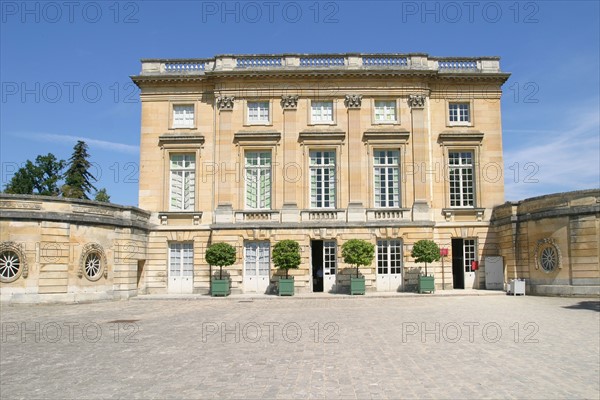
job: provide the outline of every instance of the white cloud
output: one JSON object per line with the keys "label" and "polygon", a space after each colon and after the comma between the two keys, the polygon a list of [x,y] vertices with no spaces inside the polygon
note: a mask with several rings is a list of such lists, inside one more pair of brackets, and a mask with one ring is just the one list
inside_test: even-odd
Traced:
{"label": "white cloud", "polygon": [[67,143],[74,145],[76,141],[80,140],[86,142],[87,144],[96,148],[130,154],[137,154],[139,151],[139,146],[132,145],[109,141],[100,140],[86,137],[70,135],[45,133],[36,133],[20,134],[12,133],[9,135],[21,138],[29,138],[49,142],[60,142]]}
{"label": "white cloud", "polygon": [[[514,200],[561,191],[595,188],[600,187],[600,118],[596,109],[597,101],[591,101],[589,109],[580,109],[562,114],[563,120],[573,122],[562,129],[551,130],[545,129],[504,129],[505,143],[508,142],[504,150],[506,199]],[[551,121],[544,121],[543,128]]]}

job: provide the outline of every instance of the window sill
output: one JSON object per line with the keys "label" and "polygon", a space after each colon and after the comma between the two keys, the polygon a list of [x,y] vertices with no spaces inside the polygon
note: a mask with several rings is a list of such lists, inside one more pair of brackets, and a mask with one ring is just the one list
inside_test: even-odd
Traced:
{"label": "window sill", "polygon": [[449,127],[473,127],[473,123],[471,122],[466,122],[462,123],[458,122],[448,122],[446,126]]}
{"label": "window sill", "polygon": [[273,126],[273,123],[270,121],[265,121],[261,122],[247,122],[243,125],[244,127],[265,126]]}
{"label": "window sill", "polygon": [[400,122],[398,121],[373,121],[372,125],[400,125]]}

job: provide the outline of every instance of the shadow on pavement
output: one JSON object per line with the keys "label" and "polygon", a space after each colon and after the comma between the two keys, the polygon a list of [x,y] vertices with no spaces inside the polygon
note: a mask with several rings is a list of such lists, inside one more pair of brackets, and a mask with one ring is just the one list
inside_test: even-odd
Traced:
{"label": "shadow on pavement", "polygon": [[600,312],[600,301],[580,301],[579,303],[572,305],[563,307],[563,308],[572,309],[583,309],[595,311]]}

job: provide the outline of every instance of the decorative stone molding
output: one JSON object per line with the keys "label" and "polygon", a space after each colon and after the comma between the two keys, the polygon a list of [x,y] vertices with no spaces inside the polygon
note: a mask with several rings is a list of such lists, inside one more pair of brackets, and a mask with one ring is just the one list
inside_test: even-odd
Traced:
{"label": "decorative stone molding", "polygon": [[5,209],[20,209],[37,210],[41,210],[41,203],[37,203],[18,201],[0,201],[0,208]]}
{"label": "decorative stone molding", "polygon": [[559,247],[557,246],[554,238],[539,239],[537,243],[534,256],[536,269],[542,269],[545,273],[550,273],[562,268],[561,255]]}
{"label": "decorative stone molding", "polygon": [[414,108],[424,108],[425,106],[425,96],[423,95],[416,95],[412,94],[414,95],[409,95],[408,102],[409,107]]}
{"label": "decorative stone molding", "polygon": [[[83,247],[80,259],[80,267],[78,270],[78,277],[81,278],[85,276],[88,280],[95,281],[102,277],[107,278],[108,272],[106,256],[102,246],[96,243],[88,243]],[[94,257],[95,256],[98,262],[97,266],[92,265],[90,257]],[[98,271],[93,275],[88,274],[90,270]],[[87,266],[88,270],[86,273],[86,263],[90,265]]]}
{"label": "decorative stone molding", "polygon": [[28,267],[25,254],[23,247],[20,243],[9,241],[0,243],[0,265],[1,281],[5,283],[16,281],[19,277],[28,278]]}
{"label": "decorative stone molding", "polygon": [[285,110],[296,110],[297,108],[299,97],[298,95],[282,95],[281,104],[282,108]]}
{"label": "decorative stone molding", "polygon": [[235,97],[233,96],[221,96],[217,98],[217,108],[220,110],[233,110]]}
{"label": "decorative stone molding", "polygon": [[454,216],[457,215],[469,216],[474,217],[475,221],[479,222],[483,221],[485,210],[484,208],[442,208],[442,214],[444,215],[446,222],[450,222],[454,220]]}
{"label": "decorative stone molding", "polygon": [[346,95],[345,98],[344,103],[347,108],[350,108],[357,109],[361,108],[362,100],[363,95]]}

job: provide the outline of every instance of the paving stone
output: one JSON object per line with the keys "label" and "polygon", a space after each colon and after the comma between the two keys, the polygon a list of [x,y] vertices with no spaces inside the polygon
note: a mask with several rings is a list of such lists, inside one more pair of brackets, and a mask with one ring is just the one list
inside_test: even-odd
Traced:
{"label": "paving stone", "polygon": [[345,399],[452,398],[599,398],[600,314],[594,310],[568,308],[588,299],[497,296],[424,296],[414,297],[309,298],[279,301],[165,300],[129,301],[73,305],[1,306],[0,391],[2,398],[87,399],[112,398],[194,398],[251,399],[328,398]]}

